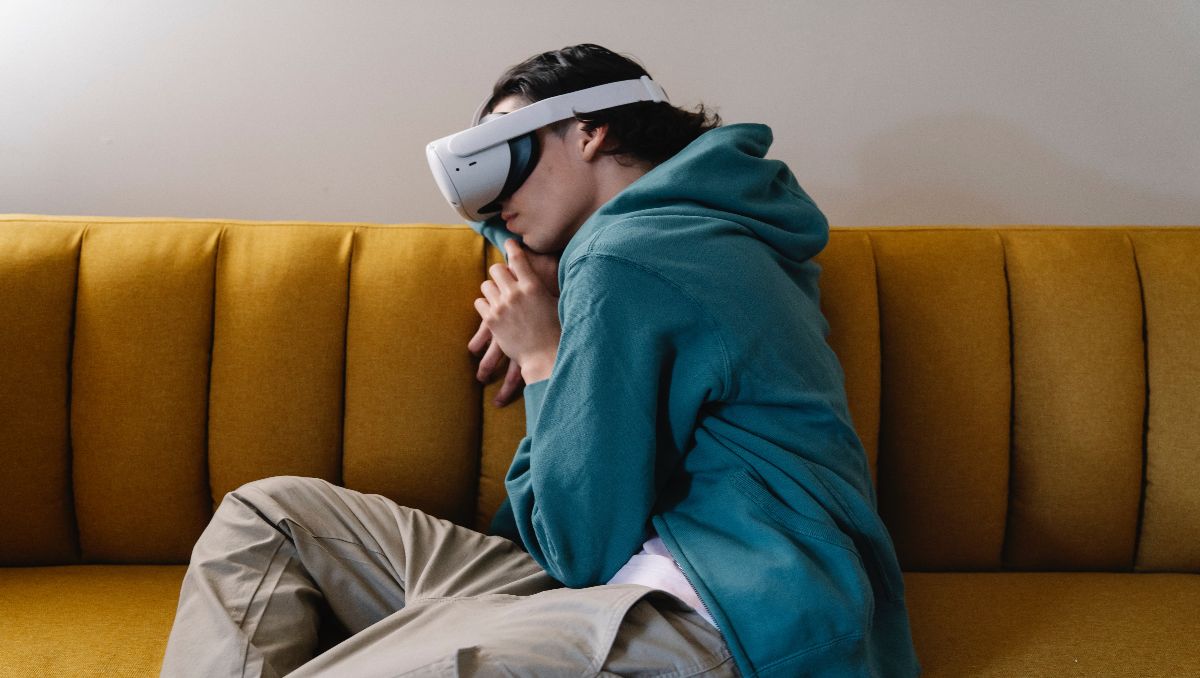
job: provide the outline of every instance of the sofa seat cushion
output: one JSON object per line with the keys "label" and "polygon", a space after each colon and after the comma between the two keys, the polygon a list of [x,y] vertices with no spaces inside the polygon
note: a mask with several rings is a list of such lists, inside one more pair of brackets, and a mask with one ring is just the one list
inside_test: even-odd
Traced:
{"label": "sofa seat cushion", "polygon": [[[914,638],[926,678],[942,676],[1163,676],[1200,675],[1200,651],[1194,641],[1200,634],[1200,574],[1048,573],[939,573],[907,572],[905,582]],[[56,567],[0,568],[0,639],[0,675],[157,676],[174,614],[185,566],[84,565]]]}
{"label": "sofa seat cushion", "polygon": [[905,583],[914,640],[926,678],[942,676],[1200,676],[1200,575],[1167,573],[1029,572],[930,573],[905,572]]}
{"label": "sofa seat cushion", "polygon": [[0,663],[0,676],[158,676],[186,567],[182,565],[81,565],[73,566],[0,568]]}

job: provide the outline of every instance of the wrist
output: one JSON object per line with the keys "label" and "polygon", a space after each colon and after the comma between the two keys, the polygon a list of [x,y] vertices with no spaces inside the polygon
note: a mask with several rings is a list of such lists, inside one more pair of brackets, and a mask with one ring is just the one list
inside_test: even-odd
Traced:
{"label": "wrist", "polygon": [[523,381],[527,384],[538,382],[549,378],[551,374],[553,365],[553,360],[537,359],[532,359],[521,365],[521,373]]}

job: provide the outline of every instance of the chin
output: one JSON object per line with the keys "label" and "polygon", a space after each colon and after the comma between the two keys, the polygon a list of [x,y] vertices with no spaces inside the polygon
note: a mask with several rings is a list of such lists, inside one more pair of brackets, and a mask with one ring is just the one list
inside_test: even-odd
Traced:
{"label": "chin", "polygon": [[535,240],[535,238],[531,238],[530,234],[519,233],[515,231],[510,231],[519,237],[521,243],[525,248],[537,251]]}

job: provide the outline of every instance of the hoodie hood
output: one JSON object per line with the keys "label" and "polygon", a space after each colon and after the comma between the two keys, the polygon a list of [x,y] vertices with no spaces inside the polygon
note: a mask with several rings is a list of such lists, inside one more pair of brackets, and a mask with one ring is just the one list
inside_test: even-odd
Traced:
{"label": "hoodie hood", "polygon": [[704,133],[676,154],[640,177],[595,211],[573,236],[564,250],[560,266],[560,287],[563,282],[563,274],[584,242],[606,226],[631,216],[669,215],[674,216],[700,216],[734,222],[743,226],[787,260],[800,263],[819,253],[827,245],[829,230],[827,220],[784,162],[764,157],[773,140],[772,129],[762,123],[737,123],[714,128]]}

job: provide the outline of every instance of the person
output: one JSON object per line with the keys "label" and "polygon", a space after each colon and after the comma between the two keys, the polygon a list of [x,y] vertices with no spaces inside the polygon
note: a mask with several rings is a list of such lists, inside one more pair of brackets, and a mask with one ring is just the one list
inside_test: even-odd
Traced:
{"label": "person", "polygon": [[[469,225],[502,250],[506,263],[493,265],[474,305],[482,321],[468,348],[482,357],[478,377],[485,380],[508,360],[502,401],[523,390],[527,428],[504,480],[506,495],[485,535],[391,501],[317,480],[285,476],[253,481],[227,494],[193,550],[164,659],[163,675],[434,675],[919,676],[896,552],[879,515],[866,456],[848,413],[842,369],[826,340],[829,327],[819,308],[819,267],[812,259],[828,242],[828,221],[783,162],[764,157],[774,137],[764,123],[730,124],[662,102],[639,102],[570,117],[537,130],[537,165],[495,216]],[[641,64],[588,42],[536,55],[508,69],[494,85],[486,110],[501,114],[568,91],[647,75]],[[338,627],[331,641],[320,638],[325,622]]]}

